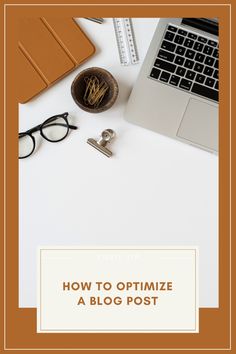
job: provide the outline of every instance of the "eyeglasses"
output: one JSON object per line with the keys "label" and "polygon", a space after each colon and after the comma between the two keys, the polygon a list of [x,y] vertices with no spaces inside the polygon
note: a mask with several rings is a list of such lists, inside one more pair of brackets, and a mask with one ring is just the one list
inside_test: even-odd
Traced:
{"label": "eyeglasses", "polygon": [[69,128],[74,130],[78,127],[69,124],[67,117],[68,117],[68,112],[65,113],[58,115],[53,116],[49,118],[41,124],[34,127],[24,132],[19,133],[19,159],[26,158],[33,154],[36,146],[35,138],[32,134],[39,131],[42,137],[48,141],[53,143],[61,141],[66,138],[69,132]]}

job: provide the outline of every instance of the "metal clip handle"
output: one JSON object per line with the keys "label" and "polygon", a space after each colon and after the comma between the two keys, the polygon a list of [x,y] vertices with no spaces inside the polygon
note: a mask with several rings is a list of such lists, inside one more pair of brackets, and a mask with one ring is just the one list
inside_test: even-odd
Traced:
{"label": "metal clip handle", "polygon": [[91,138],[90,137],[87,141],[87,143],[95,148],[102,153],[108,157],[110,157],[112,156],[112,152],[106,147],[112,140],[115,136],[115,132],[111,129],[107,129],[103,131],[99,140],[97,141]]}

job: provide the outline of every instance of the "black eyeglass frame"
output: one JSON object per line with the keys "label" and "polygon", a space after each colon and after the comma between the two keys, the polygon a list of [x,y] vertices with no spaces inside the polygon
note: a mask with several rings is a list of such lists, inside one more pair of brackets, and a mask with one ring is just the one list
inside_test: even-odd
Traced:
{"label": "black eyeglass frame", "polygon": [[[22,157],[18,157],[19,159],[23,159],[28,157],[32,155],[35,149],[36,145],[35,138],[32,134],[38,131],[40,131],[40,135],[45,139],[50,142],[55,143],[59,142],[65,139],[69,133],[69,129],[75,130],[79,128],[75,126],[70,124],[69,123],[67,118],[69,114],[68,112],[64,112],[66,113],[56,115],[49,118],[42,123],[24,132],[20,132],[18,135],[19,139],[25,136],[29,136],[32,139],[33,145],[32,151],[27,155]],[[54,123],[53,125],[67,126],[67,131],[65,135],[65,136],[60,139],[56,140],[51,140],[44,135],[43,131],[44,125],[54,121],[59,118],[60,118],[64,119],[66,124],[60,123]]]}

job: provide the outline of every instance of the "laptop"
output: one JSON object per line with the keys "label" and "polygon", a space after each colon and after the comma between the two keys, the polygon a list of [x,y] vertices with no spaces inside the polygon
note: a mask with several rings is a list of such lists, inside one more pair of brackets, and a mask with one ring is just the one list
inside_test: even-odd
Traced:
{"label": "laptop", "polygon": [[136,82],[130,96],[125,112],[125,119],[131,122],[156,132],[214,153],[218,153],[218,108],[219,90],[218,69],[219,65],[218,20],[214,18],[162,18],[159,22]]}

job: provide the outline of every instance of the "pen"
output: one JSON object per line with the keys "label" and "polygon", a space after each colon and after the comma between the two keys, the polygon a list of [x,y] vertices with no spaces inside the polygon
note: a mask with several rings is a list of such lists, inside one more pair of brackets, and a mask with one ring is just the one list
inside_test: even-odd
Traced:
{"label": "pen", "polygon": [[104,19],[102,18],[84,18],[86,19],[97,23],[102,24],[104,21]]}

